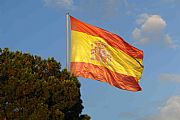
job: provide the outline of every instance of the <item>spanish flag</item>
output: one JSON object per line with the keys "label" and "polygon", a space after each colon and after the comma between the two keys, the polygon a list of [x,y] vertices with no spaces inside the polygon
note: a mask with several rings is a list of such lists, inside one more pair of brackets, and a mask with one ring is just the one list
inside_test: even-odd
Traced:
{"label": "spanish flag", "polygon": [[142,64],[143,56],[143,51],[136,48],[129,44],[117,35],[100,28],[91,25],[83,22],[71,16],[70,15],[71,31],[71,48],[70,65],[70,69],[71,75],[97,80],[102,82],[106,82],[113,86],[117,87],[121,89],[132,91],[141,91],[141,88],[138,83],[139,82],[144,68]]}

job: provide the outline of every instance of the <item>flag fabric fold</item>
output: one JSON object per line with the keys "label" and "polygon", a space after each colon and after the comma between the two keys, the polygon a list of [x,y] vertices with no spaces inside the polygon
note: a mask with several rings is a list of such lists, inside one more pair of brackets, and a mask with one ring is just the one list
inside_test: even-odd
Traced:
{"label": "flag fabric fold", "polygon": [[144,68],[142,64],[143,58],[143,51],[136,48],[129,44],[125,41],[119,36],[95,26],[90,25],[75,18],[70,15],[71,31],[71,50],[70,65],[70,69],[71,75],[79,77],[89,78],[103,82],[106,82],[113,86],[117,87],[121,89],[132,91],[140,91],[141,89],[138,83],[140,80]]}

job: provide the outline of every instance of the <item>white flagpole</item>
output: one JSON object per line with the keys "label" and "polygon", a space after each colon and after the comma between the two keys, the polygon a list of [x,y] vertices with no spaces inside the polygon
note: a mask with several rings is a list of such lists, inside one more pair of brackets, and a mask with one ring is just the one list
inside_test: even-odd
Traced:
{"label": "white flagpole", "polygon": [[68,72],[69,70],[69,13],[67,13],[66,16],[66,66]]}

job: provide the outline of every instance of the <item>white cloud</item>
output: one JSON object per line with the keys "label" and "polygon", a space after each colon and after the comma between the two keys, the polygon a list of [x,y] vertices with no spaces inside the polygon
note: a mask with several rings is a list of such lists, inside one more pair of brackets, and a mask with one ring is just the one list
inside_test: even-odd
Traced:
{"label": "white cloud", "polygon": [[139,39],[141,38],[141,30],[139,28],[135,28],[133,32],[132,33],[133,37],[138,40]]}
{"label": "white cloud", "polygon": [[171,97],[167,100],[163,106],[159,107],[159,111],[158,115],[145,116],[145,117],[140,119],[145,120],[180,120],[180,96],[173,96]]}
{"label": "white cloud", "polygon": [[168,81],[180,82],[180,74],[171,74],[167,73],[165,74],[161,74],[160,77],[161,80]]}
{"label": "white cloud", "polygon": [[142,13],[141,15],[140,13],[138,20],[137,18],[136,23],[140,24],[138,25],[144,24],[144,23],[149,17],[150,16],[146,13]]}
{"label": "white cloud", "polygon": [[53,6],[67,9],[73,9],[74,5],[72,4],[74,4],[73,0],[44,0],[45,7],[46,6]]}
{"label": "white cloud", "polygon": [[138,23],[138,27],[135,28],[132,33],[133,38],[140,44],[145,44],[149,43],[153,41],[160,41],[165,44],[173,48],[177,47],[176,46],[173,41],[171,37],[166,33],[164,31],[167,25],[166,21],[159,15],[150,15],[146,13],[143,13],[142,15],[141,13],[136,21],[137,25]]}
{"label": "white cloud", "polygon": [[[128,2],[128,0],[94,0],[79,0],[78,2],[74,0],[43,0],[45,6],[50,7],[54,7],[63,9],[67,10],[71,10],[70,12],[75,10],[77,12],[86,15],[86,14],[95,16],[95,17],[100,15],[102,19],[111,19],[118,16],[123,13],[124,15],[124,12],[130,12],[130,6]],[[123,8],[123,10],[119,10],[122,8]],[[102,5],[99,5],[100,4]]]}
{"label": "white cloud", "polygon": [[159,120],[179,120],[180,118],[180,96],[174,96],[170,98],[169,98],[166,103],[161,109],[160,113]]}
{"label": "white cloud", "polygon": [[156,116],[153,120],[179,120],[180,118],[180,96],[174,96],[170,98],[169,98],[164,106],[160,108],[160,115]]}
{"label": "white cloud", "polygon": [[[146,116],[140,119],[141,120],[180,120],[180,96],[172,96],[164,102],[163,104],[163,101],[161,106],[157,106],[157,108],[156,108],[159,112],[157,114],[153,114],[149,116]],[[180,74],[173,74],[167,73],[165,74],[161,74],[160,77],[161,80],[167,81],[180,82]]]}
{"label": "white cloud", "polygon": [[174,43],[171,37],[167,34],[165,35],[164,36],[164,40],[165,44],[166,44],[172,48],[179,48],[179,45]]}
{"label": "white cloud", "polygon": [[162,31],[166,26],[166,22],[160,17],[162,16],[156,15],[152,15],[147,18],[146,19],[144,23],[142,24],[141,28],[143,32],[147,32],[151,33],[155,32],[154,33],[158,32],[158,33]]}

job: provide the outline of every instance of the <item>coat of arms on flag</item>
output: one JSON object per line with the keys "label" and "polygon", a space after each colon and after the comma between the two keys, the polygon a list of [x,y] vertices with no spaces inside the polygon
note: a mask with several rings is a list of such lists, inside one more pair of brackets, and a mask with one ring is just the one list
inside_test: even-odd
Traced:
{"label": "coat of arms on flag", "polygon": [[107,47],[104,43],[100,41],[97,41],[92,44],[91,45],[92,49],[91,50],[91,58],[92,60],[96,60],[103,63],[108,64],[110,64],[111,60],[111,56],[107,49]]}

